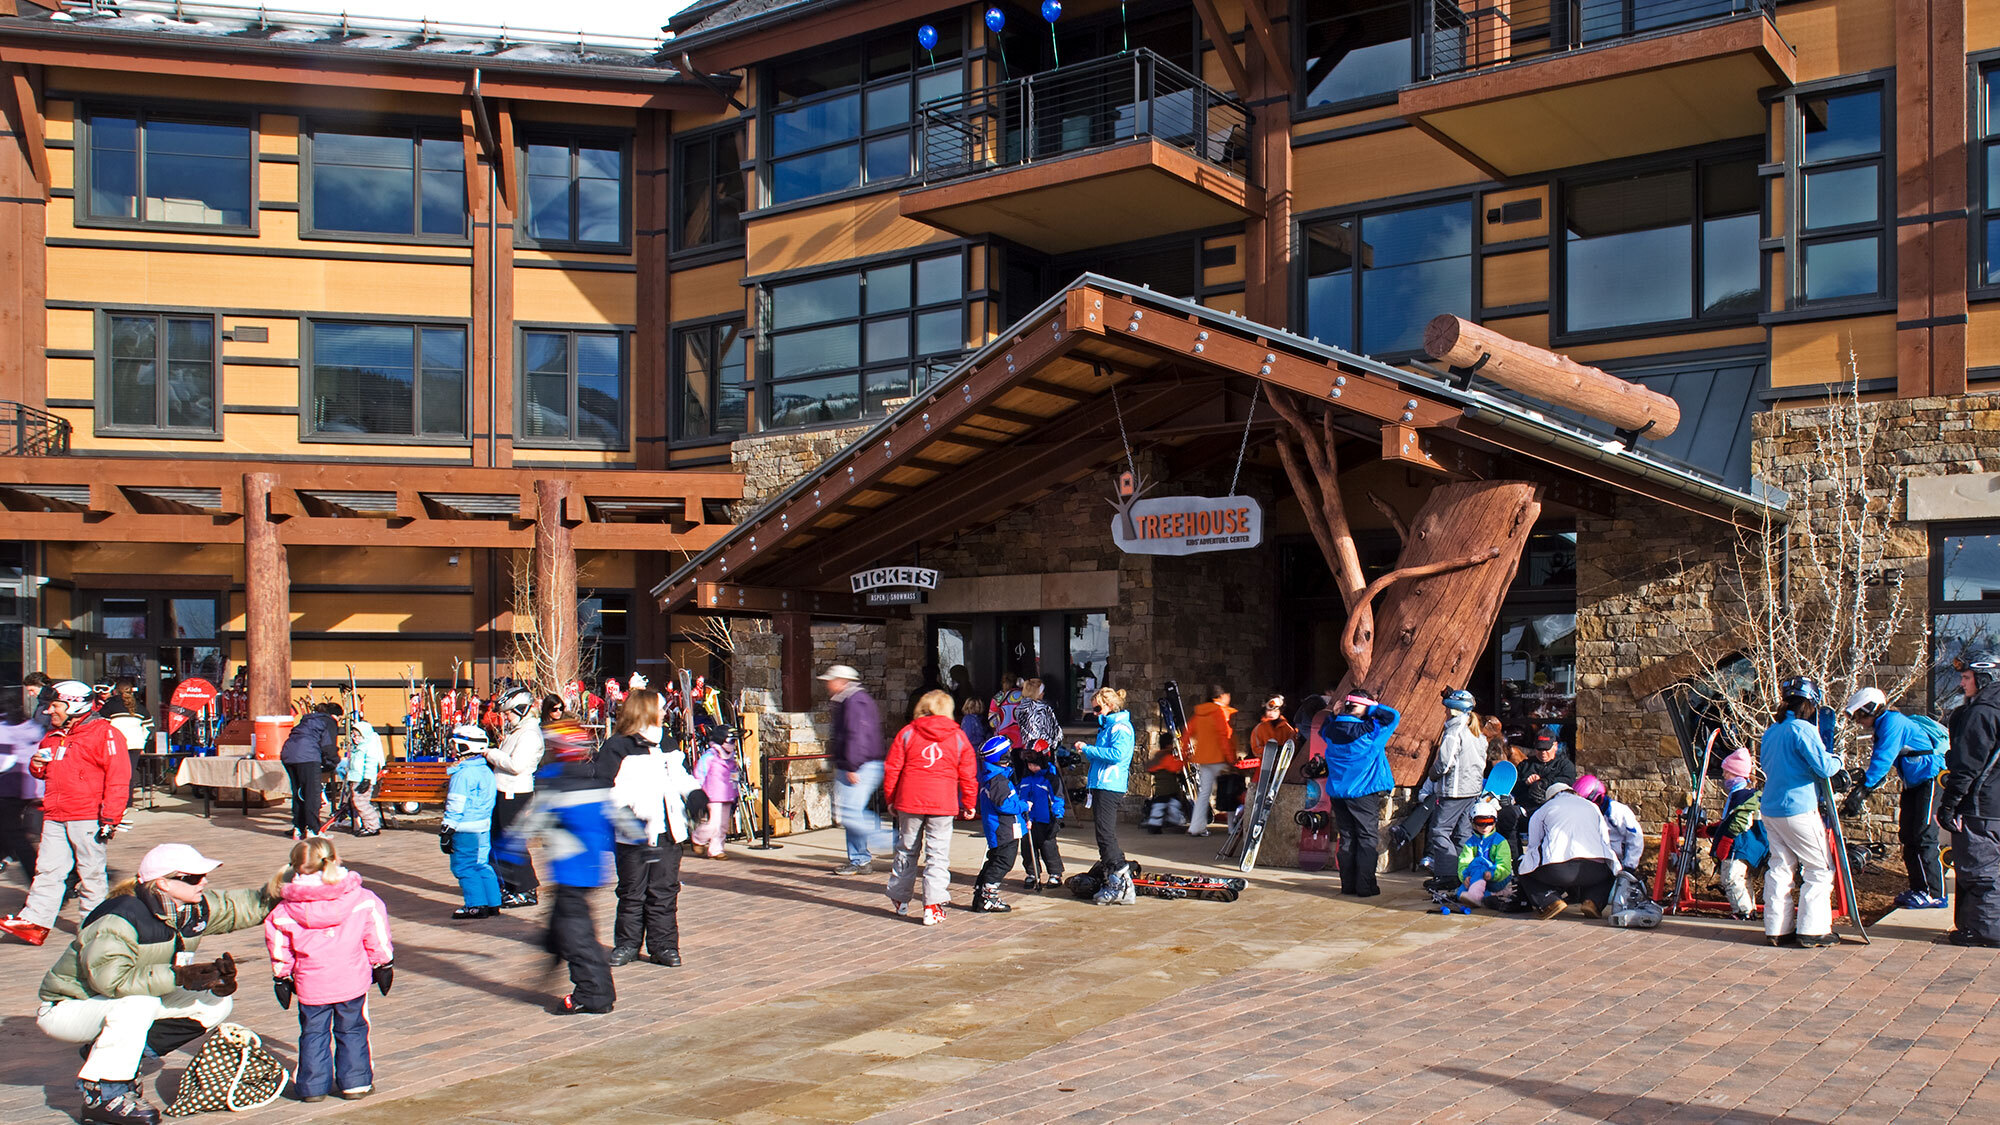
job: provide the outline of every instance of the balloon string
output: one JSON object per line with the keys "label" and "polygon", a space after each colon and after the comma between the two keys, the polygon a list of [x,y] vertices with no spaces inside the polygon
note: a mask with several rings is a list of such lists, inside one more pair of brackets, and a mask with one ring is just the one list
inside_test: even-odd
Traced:
{"label": "balloon string", "polygon": [[1061,67],[1059,51],[1054,24],[1050,23],[1052,54],[1056,69]]}
{"label": "balloon string", "polygon": [[927,55],[929,56],[930,66],[936,66],[934,51],[927,49]]}
{"label": "balloon string", "polygon": [[1003,80],[1011,80],[1010,70],[1004,46],[1004,40],[996,36],[996,40],[998,44],[1003,66]]}

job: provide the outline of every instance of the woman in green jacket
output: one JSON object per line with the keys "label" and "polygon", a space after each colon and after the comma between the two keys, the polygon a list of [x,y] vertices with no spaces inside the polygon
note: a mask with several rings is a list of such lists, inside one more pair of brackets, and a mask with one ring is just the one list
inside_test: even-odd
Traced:
{"label": "woman in green jacket", "polygon": [[137,1072],[146,1053],[161,1056],[196,1039],[229,1016],[237,984],[235,962],[229,955],[203,962],[195,956],[204,935],[260,926],[279,898],[274,886],[232,891],[207,890],[208,875],[220,864],[185,844],[164,844],[150,850],[140,863],[136,880],[122,884],[81,924],[76,939],[40,982],[37,1022],[45,1034],[62,1041],[89,1045],[77,1083],[83,1095],[82,1120],[110,1125],[158,1125],[160,1113],[145,1101]]}

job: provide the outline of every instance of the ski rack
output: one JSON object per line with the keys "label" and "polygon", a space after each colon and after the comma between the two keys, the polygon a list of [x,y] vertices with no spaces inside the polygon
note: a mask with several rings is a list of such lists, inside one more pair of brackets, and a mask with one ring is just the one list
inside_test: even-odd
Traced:
{"label": "ski rack", "polygon": [[[1663,824],[1656,856],[1656,865],[1650,889],[1650,898],[1669,914],[1732,915],[1734,910],[1728,902],[1696,897],[1693,889],[1693,878],[1688,878],[1677,901],[1667,885],[1667,880],[1674,877],[1668,870],[1682,843],[1681,821],[1674,817]],[[1834,867],[1834,885],[1832,889],[1833,920],[1846,920],[1849,916],[1845,903],[1845,879],[1838,863]],[[1764,906],[1760,901],[1753,904],[1753,915],[1761,915]],[[1837,846],[1832,830],[1828,828],[1829,850]]]}

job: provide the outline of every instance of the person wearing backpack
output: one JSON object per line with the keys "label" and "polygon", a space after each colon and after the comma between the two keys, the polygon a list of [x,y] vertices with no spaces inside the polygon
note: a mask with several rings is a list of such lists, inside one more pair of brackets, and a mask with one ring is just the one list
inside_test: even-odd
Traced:
{"label": "person wearing backpack", "polygon": [[1909,909],[1941,909],[1947,907],[1936,820],[1938,777],[1943,771],[1949,731],[1927,715],[1908,715],[1891,708],[1883,691],[1869,686],[1854,693],[1841,710],[1852,721],[1872,724],[1872,754],[1861,783],[1849,792],[1840,810],[1843,817],[1859,816],[1870,793],[1885,783],[1893,766],[1903,785],[1899,803],[1899,832],[1910,888],[1896,896],[1897,906]]}

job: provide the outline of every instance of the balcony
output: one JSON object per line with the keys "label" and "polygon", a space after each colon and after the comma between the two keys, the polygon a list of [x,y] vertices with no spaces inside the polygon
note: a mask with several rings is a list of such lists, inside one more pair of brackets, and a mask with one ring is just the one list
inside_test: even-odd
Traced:
{"label": "balcony", "polygon": [[1796,55],[1774,26],[1775,0],[1419,0],[1419,11],[1431,14],[1419,48],[1425,80],[1401,90],[1398,105],[1404,117],[1496,176],[1508,177],[1765,133],[1766,123],[1760,90],[1794,82]]}
{"label": "balcony", "polygon": [[70,449],[71,423],[60,417],[14,401],[0,401],[0,456],[57,456],[67,454]]}
{"label": "balcony", "polygon": [[1248,184],[1249,116],[1243,105],[1145,48],[936,99],[920,107],[920,147],[924,184],[901,195],[901,214],[962,235],[996,235],[1047,253],[1059,253],[1240,221],[1261,206],[1261,195]]}

